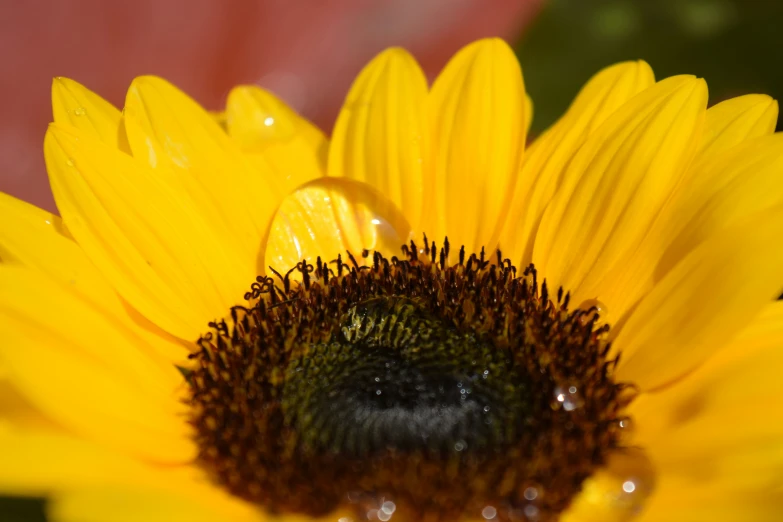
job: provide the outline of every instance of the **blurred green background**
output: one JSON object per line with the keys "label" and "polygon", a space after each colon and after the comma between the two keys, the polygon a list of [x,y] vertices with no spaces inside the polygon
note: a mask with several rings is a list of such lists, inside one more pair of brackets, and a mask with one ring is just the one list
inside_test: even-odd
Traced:
{"label": "blurred green background", "polygon": [[[599,69],[615,62],[632,59],[644,59],[652,66],[657,78],[686,73],[706,78],[709,86],[711,104],[732,96],[753,92],[765,93],[779,99],[783,94],[783,75],[779,68],[783,51],[777,31],[783,24],[783,1],[775,0],[549,0],[540,15],[520,38],[516,47],[524,71],[527,88],[536,105],[532,131],[539,134],[564,111],[583,83]],[[44,522],[44,501],[35,499],[12,499],[0,497],[0,518],[2,522]]]}
{"label": "blurred green background", "polygon": [[711,104],[732,96],[754,92],[768,94],[778,99],[783,95],[783,76],[780,67],[783,49],[778,31],[783,23],[783,1],[775,0],[549,0],[538,18],[520,39],[516,47],[525,75],[526,86],[534,102],[533,133],[540,133],[564,111],[583,83],[599,69],[615,62],[632,59],[643,59],[651,65],[658,79],[677,74],[693,74],[706,79],[709,87]]}

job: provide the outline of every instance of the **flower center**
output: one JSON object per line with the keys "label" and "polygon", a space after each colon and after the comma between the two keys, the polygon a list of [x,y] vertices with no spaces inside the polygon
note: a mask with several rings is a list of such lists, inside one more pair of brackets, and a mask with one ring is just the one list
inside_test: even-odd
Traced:
{"label": "flower center", "polygon": [[531,408],[531,380],[514,368],[514,362],[508,351],[495,349],[491,344],[469,332],[461,333],[408,298],[394,296],[373,298],[352,306],[344,316],[339,333],[328,342],[316,344],[305,354],[291,362],[283,389],[282,406],[286,423],[296,429],[303,450],[313,454],[327,452],[349,458],[365,458],[389,451],[408,452],[422,451],[433,457],[467,450],[497,450],[516,439]]}
{"label": "flower center", "polygon": [[[555,520],[581,489],[582,482],[607,461],[607,456],[619,448],[624,408],[630,400],[625,387],[610,377],[617,360],[606,361],[608,326],[596,327],[596,309],[568,311],[568,295],[551,296],[531,265],[521,274],[499,254],[492,264],[482,254],[466,257],[463,249],[455,266],[448,266],[448,242],[438,251],[433,244],[421,252],[412,243],[402,259],[374,254],[368,267],[355,262],[300,263],[284,276],[260,277],[246,296],[252,306],[236,308],[199,341],[198,365],[191,375],[193,418],[202,463],[230,492],[257,503],[271,513],[319,516],[341,512],[354,519],[451,520],[491,516],[500,520]],[[295,271],[301,281],[290,280]]]}

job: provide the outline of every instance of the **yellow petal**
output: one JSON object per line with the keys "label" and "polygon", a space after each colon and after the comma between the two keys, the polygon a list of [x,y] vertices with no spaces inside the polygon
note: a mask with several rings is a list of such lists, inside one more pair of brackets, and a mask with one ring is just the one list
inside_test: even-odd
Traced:
{"label": "yellow petal", "polygon": [[119,110],[99,96],[78,83],[67,78],[56,77],[52,85],[52,106],[54,122],[68,124],[79,129],[88,135],[112,147],[118,147],[120,137],[119,133],[121,114]]}
{"label": "yellow petal", "polygon": [[684,173],[694,153],[703,123],[707,99],[706,85],[703,81],[685,77],[673,77],[658,83],[622,107],[586,142],[568,166],[562,184],[544,213],[533,251],[533,261],[550,282],[573,291],[585,279],[597,279],[617,262],[622,254],[635,248],[641,240]]}
{"label": "yellow petal", "polygon": [[[646,513],[650,521],[665,519],[652,517],[682,512],[681,518],[664,518],[675,520],[697,520],[696,515],[721,508],[713,513],[734,513],[732,520],[776,520],[771,514],[778,514],[783,502],[778,489],[783,468],[783,454],[779,442],[783,436],[783,418],[775,414],[783,387],[779,374],[783,359],[783,303],[777,302],[769,305],[732,343],[687,377],[658,393],[644,394],[630,406],[636,427],[637,443],[645,446],[659,469],[660,485]],[[777,511],[769,511],[771,501],[776,499]],[[751,504],[759,513],[751,517]],[[749,502],[749,497],[756,497],[755,502]]]}
{"label": "yellow petal", "polygon": [[[6,373],[0,376],[0,431],[4,425],[22,429],[31,429],[55,432],[62,432],[64,428],[45,415],[31,402],[15,388],[10,379],[10,368],[5,368]],[[0,356],[0,365],[5,363]]]}
{"label": "yellow petal", "polygon": [[532,98],[526,92],[525,99],[525,107],[524,111],[525,119],[525,129],[526,135],[529,134],[530,128],[533,120],[534,112],[534,108]]}
{"label": "yellow petal", "polygon": [[783,207],[779,206],[731,227],[706,241],[687,256],[657,284],[632,313],[621,329],[613,345],[622,355],[617,374],[618,380],[634,382],[644,390],[650,390],[669,383],[691,370],[725,345],[783,290],[783,278],[780,274],[780,267],[783,263],[783,247],[779,240],[783,233]]}
{"label": "yellow petal", "polygon": [[103,483],[109,480],[127,484],[145,480],[149,475],[142,464],[125,455],[120,454],[78,438],[57,433],[34,430],[22,430],[0,423],[0,456],[4,464],[0,468],[0,491],[5,494],[20,495],[44,496],[58,490],[78,486],[82,484]]}
{"label": "yellow petal", "polygon": [[435,178],[433,196],[425,195],[428,212],[422,228],[440,242],[447,234],[452,245],[464,245],[468,251],[477,251],[484,245],[491,251],[497,243],[500,225],[508,209],[525,143],[525,90],[521,70],[512,50],[500,39],[487,39],[470,44],[457,53],[437,79],[428,98],[428,114],[431,131],[431,155]]}
{"label": "yellow petal", "polygon": [[227,131],[227,119],[225,111],[209,111],[210,116],[219,126],[222,130]]}
{"label": "yellow petal", "polygon": [[[261,520],[255,507],[228,494],[208,481],[198,470],[180,467],[158,467],[149,465],[125,455],[68,435],[30,430],[22,430],[0,425],[0,458],[3,462],[0,472],[0,492],[13,495],[48,496],[48,520],[69,520],[83,522],[89,520],[126,520],[114,516],[119,513],[134,522],[156,520],[180,520],[183,515],[189,520]],[[155,518],[165,514],[167,518]]]}
{"label": "yellow petal", "polygon": [[659,481],[656,490],[634,522],[752,522],[778,522],[783,505],[780,492],[763,493],[753,490],[739,489],[729,484],[718,485],[712,482],[703,483],[690,481],[684,482],[664,475]]}
{"label": "yellow petal", "polygon": [[537,139],[525,154],[499,244],[506,255],[522,266],[529,264],[532,257],[533,242],[544,210],[558,187],[566,167],[581,145],[606,119],[631,98],[654,83],[654,74],[647,63],[641,61],[621,63],[600,71],[584,86],[566,113],[556,124]]}
{"label": "yellow petal", "polygon": [[[783,360],[783,300],[768,304],[729,344],[691,374],[659,392],[644,394],[631,405],[629,412],[635,420],[637,436],[635,441],[649,449],[658,461],[667,463],[702,458],[761,442],[783,437],[783,417],[768,414],[774,410],[777,399],[783,391],[783,382],[778,377]],[[710,433],[710,438],[703,438],[702,433]]]}
{"label": "yellow petal", "polygon": [[228,133],[249,157],[252,163],[267,161],[276,174],[275,179],[281,194],[286,194],[302,184],[325,175],[326,159],[329,144],[325,136],[316,126],[298,115],[281,100],[266,90],[253,86],[241,86],[233,89],[229,95],[226,107],[226,124]]}
{"label": "yellow petal", "polygon": [[96,486],[56,494],[51,500],[47,513],[47,519],[53,522],[105,522],[109,513],[111,522],[168,522],[178,520],[186,520],[192,522],[214,522],[218,520],[228,522],[258,522],[269,519],[248,504],[242,504],[237,498],[225,499],[221,502],[210,502],[191,493],[180,491],[173,492],[160,488],[155,488],[104,486]]}
{"label": "yellow petal", "polygon": [[701,141],[697,160],[708,157],[713,154],[718,153],[751,138],[770,134],[774,132],[776,126],[778,114],[778,102],[768,96],[753,94],[733,98],[720,103],[708,109],[707,114],[704,134]]}
{"label": "yellow petal", "polygon": [[147,76],[135,79],[127,93],[124,114],[125,127],[133,155],[157,170],[171,169],[181,180],[184,189],[208,219],[219,225],[232,248],[246,258],[255,262],[280,197],[275,186],[271,168],[266,163],[251,165],[214,119],[193,100],[163,79]]}
{"label": "yellow petal", "polygon": [[128,156],[90,139],[74,129],[52,124],[45,139],[45,156],[55,199],[69,229],[91,261],[122,297],[147,318],[168,332],[185,340],[196,340],[208,322],[224,315],[230,307],[240,302],[248,284],[256,275],[248,259],[237,259],[204,221],[190,201],[151,170]]}
{"label": "yellow petal", "polygon": [[575,300],[597,297],[608,306],[609,321],[618,320],[685,256],[706,239],[760,211],[783,203],[783,191],[771,188],[777,186],[780,172],[783,167],[783,134],[751,139],[728,150],[717,153],[707,160],[701,162],[688,173],[687,178],[675,192],[636,251],[626,254],[603,278],[584,285],[575,294]]}
{"label": "yellow petal", "polygon": [[365,262],[361,255],[363,249],[378,250],[388,257],[397,253],[409,236],[410,226],[394,204],[387,200],[369,185],[346,179],[326,178],[305,185],[287,197],[283,202],[274,220],[266,253],[266,264],[273,267],[283,274],[305,258],[309,264],[314,264],[319,255],[324,262],[329,262],[342,255],[343,261],[351,266],[345,251],[351,252],[359,264]]}
{"label": "yellow petal", "polygon": [[97,273],[94,266],[81,249],[66,232],[60,217],[0,192],[0,222],[14,223],[14,227],[0,227],[0,258],[3,262],[20,264],[38,272],[50,282],[61,286],[89,304],[109,320],[121,324],[129,336],[138,338],[141,351],[161,357],[163,363],[182,362],[187,354],[187,348],[183,343],[168,335],[123,302],[114,291],[106,280]]}
{"label": "yellow petal", "polygon": [[163,368],[147,357],[118,329],[93,309],[60,287],[48,285],[34,273],[21,267],[0,265],[0,316],[4,325],[4,341],[0,347],[0,357],[8,368],[8,380],[23,396],[48,417],[91,439],[161,462],[176,462],[192,458],[194,449],[183,413],[184,383],[175,367]]}
{"label": "yellow petal", "polygon": [[401,209],[413,228],[419,232],[424,200],[425,187],[429,186],[431,172],[424,163],[427,153],[425,106],[427,91],[426,78],[414,58],[402,49],[393,48],[382,52],[365,67],[356,79],[346,98],[334,128],[328,166],[329,176],[344,177],[369,184],[388,198]]}

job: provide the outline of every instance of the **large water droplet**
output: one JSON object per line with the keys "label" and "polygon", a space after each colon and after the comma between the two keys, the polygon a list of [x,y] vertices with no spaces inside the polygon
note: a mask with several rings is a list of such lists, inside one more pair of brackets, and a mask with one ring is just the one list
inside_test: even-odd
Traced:
{"label": "large water droplet", "polygon": [[[270,264],[283,274],[303,259],[314,265],[318,255],[325,262],[329,262],[341,254],[343,262],[351,266],[352,262],[346,255],[346,250],[350,251],[359,264],[372,263],[372,257],[362,258],[363,249],[392,253],[398,252],[400,245],[406,243],[409,237],[410,227],[405,218],[396,207],[382,195],[367,185],[349,180],[332,178],[323,178],[306,184],[287,196],[281,204],[274,219],[266,249],[264,263],[259,269],[265,272]],[[302,279],[298,270],[291,273],[292,279]]]}
{"label": "large water droplet", "polygon": [[654,469],[644,452],[638,449],[622,449],[609,456],[608,463],[584,482],[582,491],[561,518],[561,522],[591,521],[612,522],[626,522],[638,515],[654,489],[655,475]]}

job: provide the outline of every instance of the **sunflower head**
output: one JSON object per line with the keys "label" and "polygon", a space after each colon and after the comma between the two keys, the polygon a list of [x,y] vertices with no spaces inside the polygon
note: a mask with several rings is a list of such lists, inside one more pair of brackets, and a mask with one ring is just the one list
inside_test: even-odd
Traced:
{"label": "sunflower head", "polygon": [[[53,89],[54,117],[43,146],[60,218],[2,195],[0,213],[17,226],[0,229],[0,311],[8,336],[0,349],[0,418],[13,429],[0,431],[0,486],[11,492],[53,496],[58,520],[102,520],[98,506],[119,505],[145,522],[164,512],[179,518],[257,521],[273,516],[301,520],[480,520],[558,522],[657,520],[772,519],[779,512],[781,423],[775,420],[783,339],[783,308],[770,303],[781,291],[783,191],[778,190],[783,142],[774,132],[778,104],[765,96],[743,96],[707,108],[706,83],[689,75],[656,80],[645,62],[622,63],[601,71],[586,84],[562,119],[528,145],[531,109],[518,63],[506,43],[484,39],[461,50],[430,87],[414,59],[399,48],[383,52],[358,75],[329,139],[273,96],[257,87],[237,87],[224,113],[215,118],[166,81],[148,76],[133,81],[122,113],[74,81],[57,79]],[[732,505],[735,499],[754,499],[752,507]]]}
{"label": "sunflower head", "polygon": [[[448,266],[448,239],[439,251],[433,243],[420,251],[413,241],[402,259],[374,252],[371,263],[361,266],[352,255],[350,264],[301,261],[284,276],[259,277],[248,296],[255,305],[233,308],[230,319],[218,322],[199,342],[198,367],[191,376],[195,424],[202,462],[232,491],[275,512],[322,516],[338,510],[353,510],[358,518],[390,501],[399,518],[435,520],[477,518],[487,506],[500,510],[500,521],[531,513],[539,520],[553,520],[567,507],[583,480],[604,464],[610,451],[619,451],[628,394],[611,377],[618,358],[608,361],[608,325],[597,327],[596,306],[569,311],[569,297],[560,289],[550,297],[545,281],[540,287],[533,265],[519,274],[508,258],[460,253],[458,264]],[[299,283],[292,285],[289,277],[297,271]]]}

